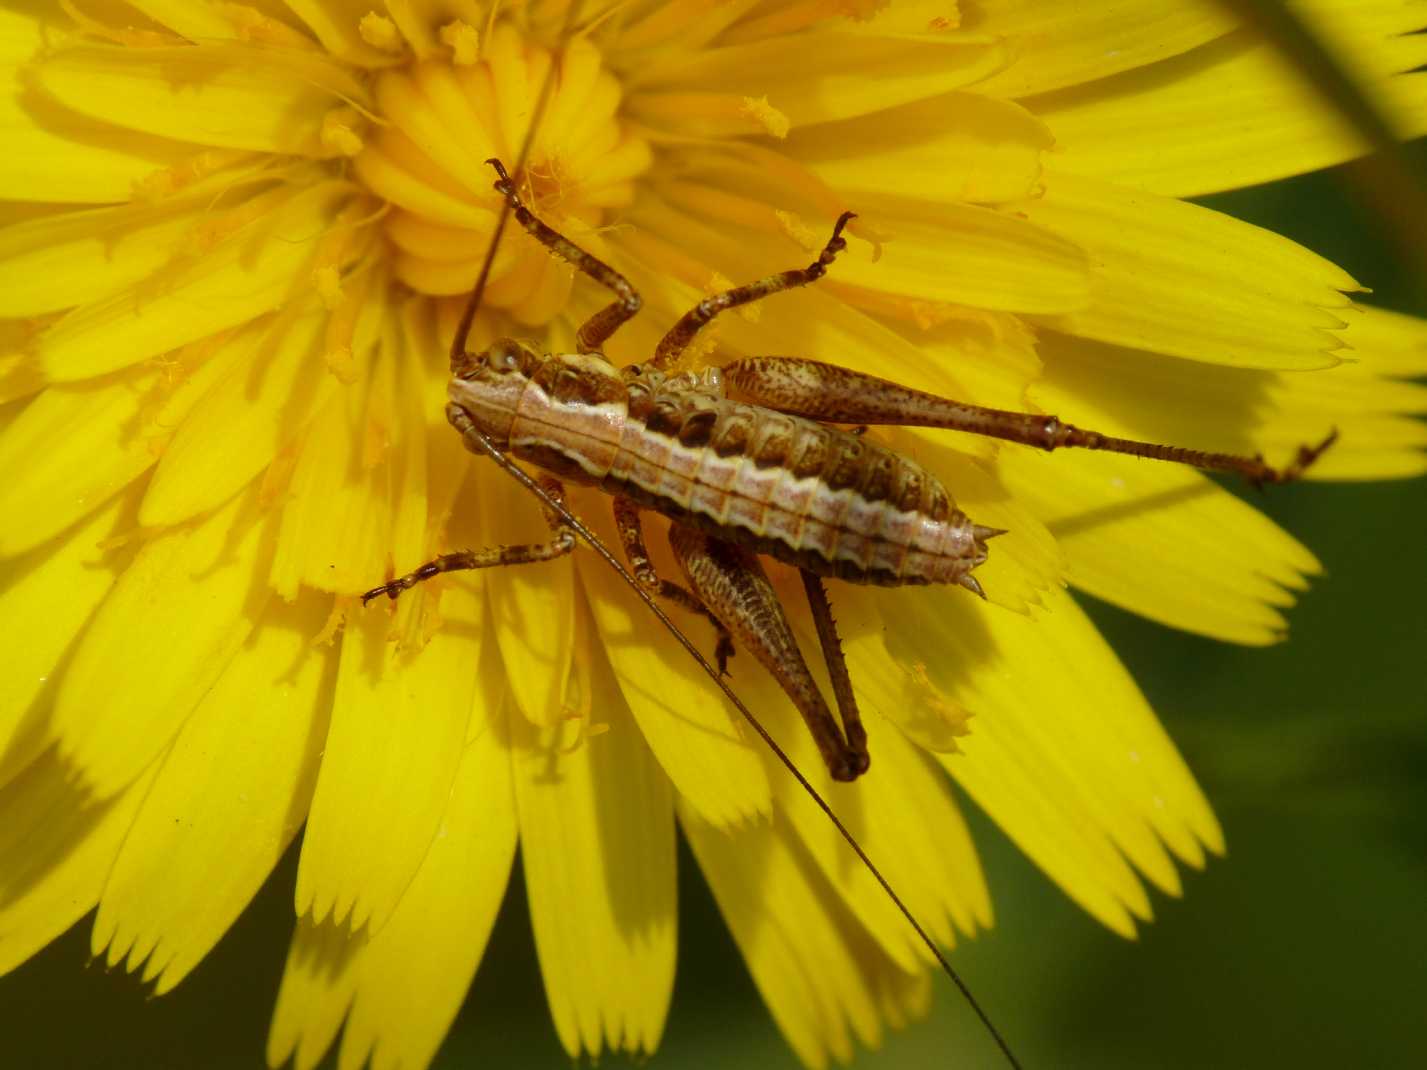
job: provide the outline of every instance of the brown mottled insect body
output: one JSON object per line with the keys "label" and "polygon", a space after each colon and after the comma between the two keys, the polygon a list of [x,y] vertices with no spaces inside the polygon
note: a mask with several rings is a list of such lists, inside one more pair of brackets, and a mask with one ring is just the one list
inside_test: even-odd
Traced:
{"label": "brown mottled insect body", "polygon": [[985,559],[989,529],[979,528],[957,509],[942,483],[914,461],[840,429],[725,397],[721,370],[670,376],[636,367],[619,371],[593,355],[541,356],[506,342],[507,347],[451,380],[451,404],[501,448],[556,475],[618,495],[673,519],[820,576],[887,586],[958,582]]}

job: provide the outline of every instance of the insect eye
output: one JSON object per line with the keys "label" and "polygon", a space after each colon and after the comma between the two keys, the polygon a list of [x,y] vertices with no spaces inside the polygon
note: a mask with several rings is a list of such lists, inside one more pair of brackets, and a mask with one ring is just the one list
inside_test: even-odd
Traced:
{"label": "insect eye", "polygon": [[628,366],[626,370],[629,375],[637,377],[641,375],[643,370],[641,365],[636,363]]}
{"label": "insect eye", "polygon": [[521,365],[518,349],[513,345],[508,343],[489,350],[489,365],[496,373],[508,373],[517,371]]}

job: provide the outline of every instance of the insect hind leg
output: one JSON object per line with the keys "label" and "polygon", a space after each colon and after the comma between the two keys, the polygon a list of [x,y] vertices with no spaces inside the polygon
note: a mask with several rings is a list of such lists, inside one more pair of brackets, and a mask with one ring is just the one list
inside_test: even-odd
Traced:
{"label": "insect hind leg", "polygon": [[710,536],[686,524],[674,523],[670,530],[670,543],[693,591],[776,681],[797,708],[834,780],[846,782],[855,779],[869,767],[865,753],[860,754],[846,742],[804,659],[779,600],[756,555],[741,546]]}
{"label": "insect hind leg", "polygon": [[505,197],[517,221],[531,236],[582,272],[618,295],[617,300],[594,314],[579,329],[576,337],[578,351],[582,353],[598,352],[611,335],[624,323],[637,314],[642,306],[642,298],[624,276],[535,217],[522,201],[511,178],[500,160],[494,158],[485,161],[494,168],[499,177],[493,188]]}
{"label": "insect hind leg", "polygon": [[[384,594],[394,601],[403,592],[425,581],[447,572],[536,563],[553,560],[571,553],[576,543],[575,533],[557,516],[546,510],[542,510],[554,536],[548,542],[493,547],[477,550],[460,551],[442,555],[406,574],[368,591],[361,596],[363,605]],[[539,483],[552,498],[563,503],[563,489],[560,483],[552,478],[543,478]]]}
{"label": "insect hind leg", "polygon": [[1296,481],[1337,439],[1335,430],[1315,445],[1300,446],[1293,461],[1282,466],[1269,465],[1261,455],[1249,456],[1206,451],[1119,437],[1067,423],[1052,415],[993,409],[931,394],[860,372],[804,358],[757,356],[739,359],[723,368],[724,379],[737,398],[783,412],[826,423],[911,426],[954,430],[1005,440],[1049,451],[1075,448],[1117,453],[1240,475],[1256,486]]}
{"label": "insect hind leg", "polygon": [[809,284],[821,278],[835,258],[847,245],[842,233],[848,222],[857,216],[851,212],[844,212],[835,223],[832,235],[816,260],[806,268],[784,271],[706,298],[684,315],[666,334],[657,346],[651,365],[660,370],[669,370],[700,330],[722,311],[759,300],[782,291]]}
{"label": "insect hind leg", "polygon": [[858,774],[866,772],[870,764],[866,732],[851,684],[851,680],[829,600],[822,579],[817,575],[804,569],[799,569],[808,599],[814,623],[843,724],[843,731]]}

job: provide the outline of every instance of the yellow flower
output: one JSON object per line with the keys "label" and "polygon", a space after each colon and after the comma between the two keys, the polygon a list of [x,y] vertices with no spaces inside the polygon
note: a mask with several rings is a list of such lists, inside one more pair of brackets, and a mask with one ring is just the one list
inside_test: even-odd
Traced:
{"label": "yellow flower", "polygon": [[[807,261],[842,208],[858,211],[849,248],[825,281],[717,322],[699,359],[763,352],[807,354],[987,405],[1040,408],[1116,434],[1280,458],[1336,425],[1342,439],[1313,475],[1364,480],[1422,473],[1427,392],[1402,380],[1427,371],[1427,324],[1352,304],[1353,278],[1290,241],[1178,199],[1326,166],[1360,149],[1291,70],[1210,4],[1068,5],[1059,1],[954,3],[592,2],[577,38],[555,53],[562,3],[254,3],[31,1],[0,12],[5,77],[0,248],[0,629],[7,638],[0,755],[0,971],[13,968],[94,908],[93,951],[169,991],[213,948],[306,822],[296,894],[297,925],[270,1035],[269,1059],[309,1068],[336,1042],[344,1065],[426,1066],[478,965],[519,841],[541,967],[557,1032],[570,1055],[657,1047],[673,982],[676,816],[772,1014],[802,1060],[820,1067],[926,1007],[927,957],[865,871],[638,604],[592,556],[446,579],[362,612],[353,595],[446,549],[538,539],[539,510],[489,465],[469,462],[442,418],[446,344],[496,217],[487,156],[514,160],[550,63],[559,70],[525,173],[536,213],[632,277],[647,308],[609,347],[618,364],[647,355],[664,327],[705,292]],[[1127,936],[1151,913],[1145,882],[1168,893],[1224,841],[1208,804],[1121,665],[1063,588],[1067,583],[1163,623],[1240,643],[1272,643],[1315,558],[1269,521],[1199,473],[1115,456],[1056,456],[944,434],[888,434],[944,477],[977,522],[1010,529],[981,571],[992,605],[955,590],[833,591],[871,736],[873,771],[855,786],[831,786],[785,697],[741,658],[737,687],[846,819],[939,943],[990,925],[992,904],[943,769],[1086,911]],[[557,351],[607,296],[515,232],[500,253],[474,341],[513,331]],[[1423,132],[1427,44],[1413,3],[1311,2],[1413,134]],[[573,494],[573,507],[614,542],[599,495]]]}

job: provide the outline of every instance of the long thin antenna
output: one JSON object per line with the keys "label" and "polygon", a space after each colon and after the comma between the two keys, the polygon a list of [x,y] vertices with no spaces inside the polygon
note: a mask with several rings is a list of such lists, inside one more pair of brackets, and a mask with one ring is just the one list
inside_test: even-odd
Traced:
{"label": "long thin antenna", "polygon": [[[980,1020],[1013,1070],[1021,1070],[1020,1062],[967,985],[870,857],[824,798],[696,646],[594,532],[503,453],[474,426],[466,430],[467,441],[474,440],[481,450],[588,544],[630,588],[720,690],[831,823],[925,945]],[[510,213],[509,200],[504,198],[479,275],[453,337],[450,353],[453,368],[462,355]],[[538,125],[552,91],[560,55],[554,55],[533,109],[529,125],[511,174],[519,174],[528,158]],[[567,42],[583,0],[572,0],[558,40]]]}

